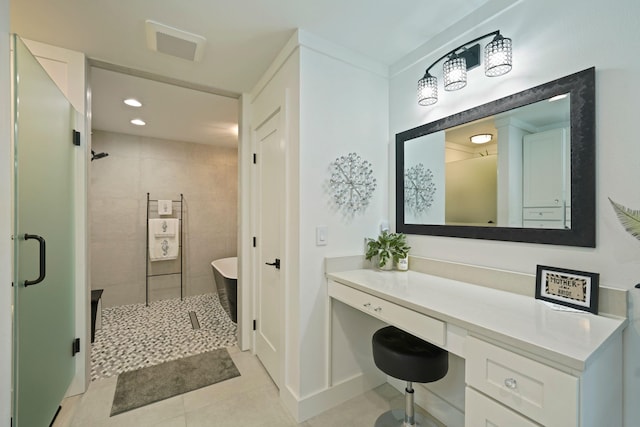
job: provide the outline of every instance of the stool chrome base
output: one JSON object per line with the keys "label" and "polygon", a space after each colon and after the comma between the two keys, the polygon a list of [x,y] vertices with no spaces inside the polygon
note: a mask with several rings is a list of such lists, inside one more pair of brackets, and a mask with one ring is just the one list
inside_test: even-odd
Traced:
{"label": "stool chrome base", "polygon": [[407,381],[405,391],[405,411],[399,410],[391,410],[384,413],[376,420],[375,427],[414,427],[418,426],[431,427],[438,427],[437,425],[420,414],[415,414],[414,397],[414,391],[411,381]]}
{"label": "stool chrome base", "polygon": [[414,414],[414,424],[405,424],[405,412],[399,409],[395,409],[386,412],[379,416],[375,423],[375,427],[439,427],[434,423],[420,414]]}

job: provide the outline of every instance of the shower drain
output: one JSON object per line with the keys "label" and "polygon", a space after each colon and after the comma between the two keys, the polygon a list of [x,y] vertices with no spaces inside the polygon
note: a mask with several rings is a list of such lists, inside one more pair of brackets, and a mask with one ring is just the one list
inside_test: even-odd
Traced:
{"label": "shower drain", "polygon": [[195,311],[190,311],[189,314],[190,321],[193,329],[200,329],[200,325],[198,320],[197,315]]}

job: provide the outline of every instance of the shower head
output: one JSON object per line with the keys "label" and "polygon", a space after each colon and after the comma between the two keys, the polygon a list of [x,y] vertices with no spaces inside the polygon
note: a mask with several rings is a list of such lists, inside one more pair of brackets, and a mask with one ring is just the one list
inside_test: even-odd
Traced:
{"label": "shower head", "polygon": [[91,161],[103,158],[108,156],[110,154],[103,152],[99,153],[95,153],[94,150],[91,150],[91,156],[92,154]]}

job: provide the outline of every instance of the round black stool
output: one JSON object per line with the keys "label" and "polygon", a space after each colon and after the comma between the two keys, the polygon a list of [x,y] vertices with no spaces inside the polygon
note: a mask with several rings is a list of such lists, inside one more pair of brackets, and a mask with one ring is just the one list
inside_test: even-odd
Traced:
{"label": "round black stool", "polygon": [[372,339],[373,356],[376,366],[386,374],[395,378],[407,381],[405,392],[405,409],[404,414],[392,410],[381,415],[376,422],[375,427],[400,426],[413,426],[420,425],[416,420],[414,409],[414,391],[412,387],[413,382],[425,383],[437,381],[445,376],[448,370],[448,352],[442,349],[393,326],[388,326],[375,332]]}

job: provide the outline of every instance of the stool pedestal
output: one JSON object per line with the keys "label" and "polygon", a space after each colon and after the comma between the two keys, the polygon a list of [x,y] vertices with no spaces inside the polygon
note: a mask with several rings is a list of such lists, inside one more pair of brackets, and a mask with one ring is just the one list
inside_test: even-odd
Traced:
{"label": "stool pedestal", "polygon": [[421,415],[422,414],[415,413],[414,406],[414,391],[412,386],[412,382],[407,382],[407,385],[405,389],[405,410],[395,409],[386,412],[379,416],[375,423],[375,427],[440,427],[436,423]]}

